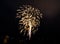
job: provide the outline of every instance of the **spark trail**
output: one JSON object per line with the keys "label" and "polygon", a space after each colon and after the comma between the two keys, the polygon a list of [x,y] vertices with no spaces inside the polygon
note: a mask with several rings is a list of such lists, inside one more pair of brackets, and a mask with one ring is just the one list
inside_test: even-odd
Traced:
{"label": "spark trail", "polygon": [[32,25],[30,20],[29,22],[29,41],[31,37],[31,35]]}

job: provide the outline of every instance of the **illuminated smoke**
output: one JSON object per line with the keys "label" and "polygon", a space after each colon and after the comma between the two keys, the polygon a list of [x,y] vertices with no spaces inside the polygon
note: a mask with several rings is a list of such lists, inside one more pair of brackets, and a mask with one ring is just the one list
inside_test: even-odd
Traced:
{"label": "illuminated smoke", "polygon": [[37,31],[39,26],[40,26],[40,19],[42,18],[42,14],[39,9],[37,9],[29,5],[23,5],[22,7],[20,6],[17,10],[16,18],[20,19],[19,20],[19,27],[20,33],[25,33],[22,35],[26,35],[26,31],[27,32],[27,36],[29,36],[29,40],[31,38],[31,34],[33,34]]}

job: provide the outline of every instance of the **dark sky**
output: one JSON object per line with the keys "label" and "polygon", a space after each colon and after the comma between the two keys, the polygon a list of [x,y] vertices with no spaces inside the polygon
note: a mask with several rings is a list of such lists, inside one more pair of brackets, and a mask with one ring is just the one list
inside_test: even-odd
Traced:
{"label": "dark sky", "polygon": [[[51,37],[54,38],[54,36],[57,36],[58,37],[59,36],[59,32],[60,32],[60,0],[3,0],[1,1],[0,10],[2,12],[0,13],[0,33],[1,35],[4,35],[4,34],[9,34],[13,36],[14,35],[15,36],[14,34],[17,34],[18,30],[17,30],[17,22],[15,17],[16,16],[16,9],[17,9],[17,6],[22,5],[24,4],[25,5],[26,4],[34,6],[34,7],[39,8],[42,12],[43,13],[43,18],[41,23],[41,29],[40,29],[40,33],[43,33],[43,35],[44,37],[49,36]],[[44,33],[46,34],[44,35]],[[45,36],[45,35],[47,35]],[[42,35],[42,34],[41,35]]]}

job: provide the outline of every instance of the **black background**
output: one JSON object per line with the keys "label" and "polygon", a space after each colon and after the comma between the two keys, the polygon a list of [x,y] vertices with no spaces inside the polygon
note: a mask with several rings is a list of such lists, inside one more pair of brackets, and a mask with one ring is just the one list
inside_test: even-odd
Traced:
{"label": "black background", "polygon": [[[30,43],[34,43],[39,44],[37,43],[42,44],[46,44],[44,43],[49,44],[58,44],[60,41],[59,42],[60,38],[59,40],[60,36],[60,1],[58,0],[4,0],[0,1],[1,2],[0,9],[0,39],[1,41],[0,42],[3,43],[2,40],[3,42],[3,38],[5,35],[9,35],[10,37],[9,43],[12,44],[13,43],[17,43],[18,44],[18,42],[20,39],[18,38],[23,38],[24,39],[24,38],[19,36],[21,35],[18,33],[17,23],[18,24],[15,17],[16,17],[16,9],[17,9],[19,5],[31,5],[35,7],[40,9],[42,11],[43,15],[43,17],[41,21],[41,26],[39,27],[39,31],[34,35],[30,41],[26,40],[23,40],[24,42],[22,43],[26,44]],[[13,39],[11,41],[11,38],[15,38]]]}

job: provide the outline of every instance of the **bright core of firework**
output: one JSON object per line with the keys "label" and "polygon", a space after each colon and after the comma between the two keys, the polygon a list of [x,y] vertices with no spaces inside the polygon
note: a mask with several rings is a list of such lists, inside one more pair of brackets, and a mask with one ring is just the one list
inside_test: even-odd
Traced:
{"label": "bright core of firework", "polygon": [[34,34],[38,29],[39,24],[40,26],[40,18],[42,18],[42,13],[40,13],[40,10],[33,7],[29,5],[23,5],[21,8],[20,6],[18,10],[17,8],[17,14],[16,18],[19,18],[19,27],[20,33],[25,33],[22,35],[26,35],[26,31],[27,32],[27,36],[29,36],[29,40],[31,38],[31,34]]}

